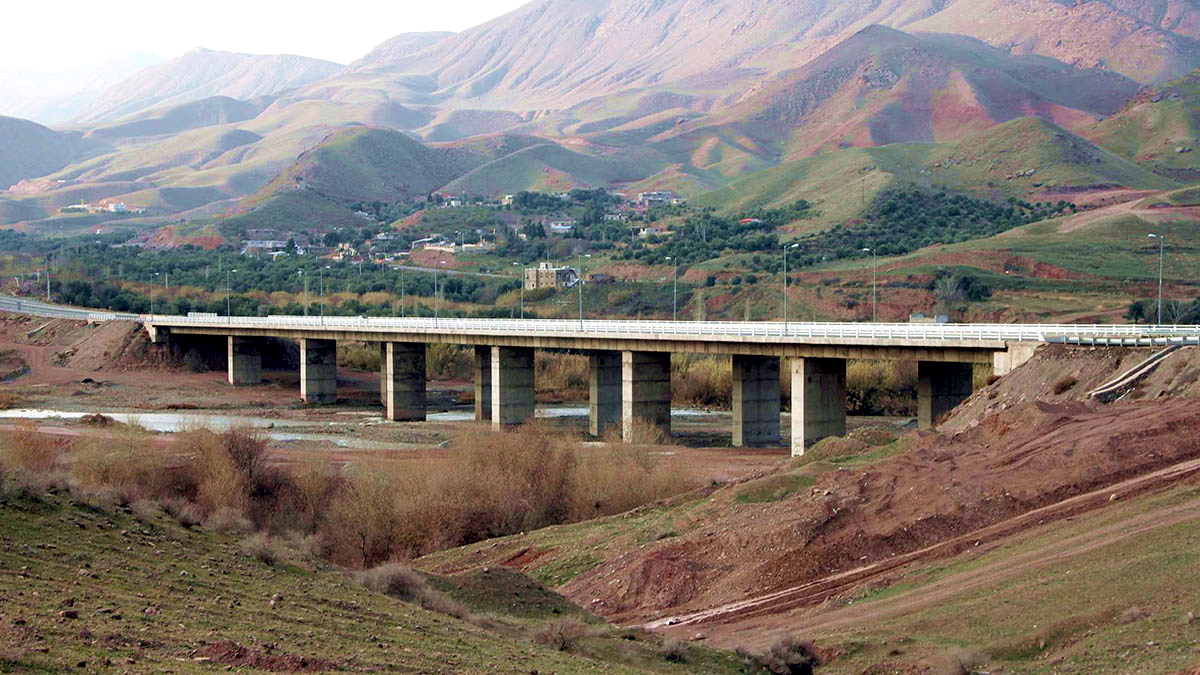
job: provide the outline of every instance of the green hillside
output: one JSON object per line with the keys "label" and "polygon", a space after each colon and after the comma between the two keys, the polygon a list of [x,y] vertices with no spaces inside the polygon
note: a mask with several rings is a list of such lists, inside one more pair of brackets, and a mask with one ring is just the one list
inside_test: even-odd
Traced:
{"label": "green hillside", "polygon": [[102,145],[73,134],[62,133],[26,120],[0,116],[0,189],[1,193],[21,180],[42,177],[81,159],[87,154],[99,150]]}
{"label": "green hillside", "polygon": [[1140,95],[1119,112],[1089,128],[1082,130],[1081,134],[1101,146],[1120,156],[1138,163],[1160,174],[1189,182],[1200,180],[1200,155],[1196,151],[1196,139],[1200,132],[1200,71],[1195,71],[1187,76]]}
{"label": "green hillside", "polygon": [[604,187],[614,183],[638,180],[663,168],[666,164],[650,150],[633,149],[614,156],[597,157],[576,152],[555,144],[549,143],[527,147],[475,169],[445,185],[448,191],[491,195],[517,192],[523,190],[555,191],[581,187]]}
{"label": "green hillside", "polygon": [[366,590],[348,580],[343,572],[283,563],[267,564],[264,556],[247,556],[233,537],[182,527],[165,515],[135,518],[125,510],[95,509],[61,495],[25,496],[7,486],[0,501],[0,595],[4,602],[5,626],[0,635],[0,672],[64,672],[70,669],[194,672],[210,672],[225,665],[256,670],[405,670],[413,672],[639,672],[624,666],[568,655]]}

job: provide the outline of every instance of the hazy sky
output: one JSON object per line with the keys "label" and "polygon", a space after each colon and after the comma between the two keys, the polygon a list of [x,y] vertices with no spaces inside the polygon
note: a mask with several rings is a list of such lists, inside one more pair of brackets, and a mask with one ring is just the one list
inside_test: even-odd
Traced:
{"label": "hazy sky", "polygon": [[263,54],[290,53],[348,63],[362,56],[374,46],[397,34],[415,31],[462,31],[526,4],[527,0],[342,0],[315,2],[311,0],[196,0],[184,3],[178,0],[37,0],[5,3],[3,37],[0,41],[0,69],[52,72],[76,69],[116,52],[148,52],[169,60],[195,47]]}

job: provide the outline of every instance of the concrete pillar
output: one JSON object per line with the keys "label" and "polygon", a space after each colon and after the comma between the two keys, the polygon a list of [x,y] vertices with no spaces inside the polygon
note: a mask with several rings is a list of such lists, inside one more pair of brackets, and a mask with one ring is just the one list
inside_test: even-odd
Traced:
{"label": "concrete pillar", "polygon": [[624,440],[631,443],[634,439],[634,428],[637,420],[659,427],[669,438],[671,430],[671,362],[669,353],[658,353],[626,351],[622,353],[622,419]]}
{"label": "concrete pillar", "polygon": [[337,369],[336,360],[336,340],[300,339],[300,350],[301,372],[300,374],[301,398],[307,404],[331,404],[337,401],[336,380]]}
{"label": "concrete pillar", "polygon": [[250,386],[262,384],[262,361],[259,341],[252,338],[229,336],[228,341],[227,358],[228,382],[235,386]]}
{"label": "concrete pillar", "polygon": [[997,376],[1004,376],[1031,359],[1042,343],[1028,342],[1009,342],[1006,351],[996,352],[993,357],[993,374]]}
{"label": "concrete pillar", "polygon": [[846,405],[845,401],[846,359],[797,358],[792,360],[792,456],[802,456],[809,447],[823,438],[846,435]]}
{"label": "concrete pillar", "polygon": [[921,360],[918,364],[918,425],[920,429],[933,429],[939,419],[973,394],[973,365],[968,363],[927,362]]}
{"label": "concrete pillar", "polygon": [[385,343],[385,357],[386,411],[387,419],[391,421],[426,421],[426,345],[422,343]]}
{"label": "concrete pillar", "polygon": [[737,447],[769,447],[778,445],[781,437],[781,397],[780,358],[736,355],[732,357],[733,431],[733,445]]}
{"label": "concrete pillar", "polygon": [[601,436],[609,426],[620,423],[622,414],[622,360],[620,352],[610,351],[594,351],[589,354],[589,433],[596,437]]}
{"label": "concrete pillar", "polygon": [[380,402],[386,409],[387,405],[387,342],[379,342],[380,354]]}
{"label": "concrete pillar", "polygon": [[475,422],[489,422],[492,418],[492,358],[492,347],[476,346],[475,351]]}
{"label": "concrete pillar", "polygon": [[522,424],[533,418],[535,413],[534,354],[533,348],[493,347],[491,356],[492,422],[494,428],[499,429],[509,426]]}

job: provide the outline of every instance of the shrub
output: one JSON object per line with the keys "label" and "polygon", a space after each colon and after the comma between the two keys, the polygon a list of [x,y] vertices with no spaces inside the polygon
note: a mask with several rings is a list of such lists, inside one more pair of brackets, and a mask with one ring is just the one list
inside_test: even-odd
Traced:
{"label": "shrub", "polygon": [[1051,391],[1056,395],[1061,395],[1074,388],[1078,381],[1076,377],[1072,376],[1065,376],[1054,383]]}
{"label": "shrub", "polygon": [[226,450],[219,435],[207,430],[186,430],[177,435],[176,450],[190,458],[192,475],[196,488],[196,500],[204,511],[211,514],[224,510],[243,515],[249,508],[249,485]]}
{"label": "shrub", "polygon": [[403,601],[416,604],[427,610],[447,615],[464,620],[471,619],[471,614],[467,608],[443,593],[432,588],[424,575],[404,565],[392,563],[356,574],[356,579],[360,584],[374,591],[398,598]]}
{"label": "shrub", "polygon": [[381,368],[381,356],[380,349],[375,344],[349,343],[338,343],[337,363],[338,367],[354,370],[373,372],[379,372]]}
{"label": "shrub", "polygon": [[156,498],[162,495],[168,478],[163,456],[150,435],[138,427],[125,425],[115,432],[97,432],[79,439],[74,445],[71,473],[76,482],[85,489],[94,489],[109,486],[119,493],[124,503],[131,503],[144,498]]}
{"label": "shrub", "polygon": [[794,637],[785,637],[773,644],[768,651],[761,656],[763,667],[770,672],[786,675],[811,675],[816,667],[822,665],[822,661],[812,644]]}
{"label": "shrub", "polygon": [[532,640],[537,644],[547,646],[560,651],[569,651],[580,640],[595,633],[594,629],[574,618],[560,618],[546,623],[532,633]]}
{"label": "shrub", "polygon": [[286,555],[266,533],[258,533],[242,540],[240,547],[243,554],[253,558],[269,566],[273,566],[286,559]]}
{"label": "shrub", "polygon": [[682,405],[729,407],[732,397],[732,367],[729,359],[683,354],[672,358],[672,401]]}
{"label": "shrub", "polygon": [[956,649],[948,653],[943,654],[935,665],[930,671],[931,675],[972,675],[986,660],[977,652],[965,649]]}
{"label": "shrub", "polygon": [[427,372],[430,379],[439,380],[452,380],[467,379],[473,376],[474,364],[474,359],[471,351],[456,345],[442,344],[431,344],[426,349]]}
{"label": "shrub", "polygon": [[36,423],[23,421],[16,424],[16,428],[10,433],[0,436],[0,464],[7,470],[22,470],[35,473],[43,473],[52,470],[58,455],[58,448],[51,436],[39,432]]}
{"label": "shrub", "polygon": [[665,639],[660,648],[661,655],[668,661],[674,663],[683,663],[687,661],[692,647],[687,643],[679,640],[671,639]]}
{"label": "shrub", "polygon": [[218,532],[228,534],[247,534],[254,529],[253,523],[240,512],[232,508],[224,507],[218,509],[209,515],[205,522],[206,527]]}
{"label": "shrub", "polygon": [[589,386],[589,362],[586,356],[570,354],[538,352],[535,367],[535,379],[539,390],[554,392],[555,395],[566,400],[577,400],[586,399]]}

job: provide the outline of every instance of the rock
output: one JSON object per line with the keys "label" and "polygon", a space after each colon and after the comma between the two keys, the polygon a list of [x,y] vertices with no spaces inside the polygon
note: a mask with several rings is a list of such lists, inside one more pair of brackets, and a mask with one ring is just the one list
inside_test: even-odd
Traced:
{"label": "rock", "polygon": [[59,617],[66,619],[78,619],[78,611],[74,610],[64,610],[59,613]]}

